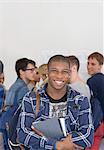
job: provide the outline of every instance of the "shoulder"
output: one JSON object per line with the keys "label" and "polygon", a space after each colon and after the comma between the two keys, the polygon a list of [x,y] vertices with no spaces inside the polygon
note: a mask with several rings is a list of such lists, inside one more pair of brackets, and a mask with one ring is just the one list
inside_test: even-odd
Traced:
{"label": "shoulder", "polygon": [[94,75],[88,79],[88,81],[90,80],[94,80],[97,79],[95,80],[100,79],[104,79],[104,74],[102,73],[98,73]]}
{"label": "shoulder", "polygon": [[20,79],[17,79],[11,86],[8,91],[6,97],[7,101],[8,99],[12,99],[13,98],[14,100],[14,97],[18,97],[18,99],[21,98],[29,91],[27,85],[24,83],[25,82]]}
{"label": "shoulder", "polygon": [[27,90],[28,89],[27,85],[22,79],[18,78],[10,88],[10,90],[13,90],[13,88],[16,92],[21,90],[25,90],[26,89]]}
{"label": "shoulder", "polygon": [[28,91],[29,93],[29,90],[27,86],[21,86],[17,88],[16,92],[18,92],[18,94],[22,94],[23,95],[27,93]]}
{"label": "shoulder", "polygon": [[104,74],[102,73],[98,73],[94,75],[87,80],[87,84],[89,85],[90,84],[94,84],[94,85],[98,84],[98,86],[100,82],[100,84],[103,83],[104,83]]}

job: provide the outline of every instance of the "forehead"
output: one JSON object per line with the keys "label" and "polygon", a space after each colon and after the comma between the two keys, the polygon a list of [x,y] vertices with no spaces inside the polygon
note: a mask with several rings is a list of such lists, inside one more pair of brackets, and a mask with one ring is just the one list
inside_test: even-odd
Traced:
{"label": "forehead", "polygon": [[68,62],[60,61],[52,61],[49,65],[49,69],[52,68],[58,68],[69,69],[69,63]]}
{"label": "forehead", "polygon": [[99,64],[99,63],[96,58],[92,57],[94,58],[90,58],[89,57],[88,62],[91,63]]}
{"label": "forehead", "polygon": [[35,65],[30,63],[27,65],[27,68],[33,68],[37,66],[33,66]]}

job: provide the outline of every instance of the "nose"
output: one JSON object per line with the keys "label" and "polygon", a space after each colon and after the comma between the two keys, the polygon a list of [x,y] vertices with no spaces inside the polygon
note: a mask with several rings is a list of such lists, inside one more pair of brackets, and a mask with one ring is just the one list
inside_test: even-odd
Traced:
{"label": "nose", "polygon": [[56,76],[57,76],[58,79],[62,79],[63,77],[63,73],[61,72],[57,72]]}
{"label": "nose", "polygon": [[90,64],[87,64],[87,67],[88,69],[92,67],[91,66]]}

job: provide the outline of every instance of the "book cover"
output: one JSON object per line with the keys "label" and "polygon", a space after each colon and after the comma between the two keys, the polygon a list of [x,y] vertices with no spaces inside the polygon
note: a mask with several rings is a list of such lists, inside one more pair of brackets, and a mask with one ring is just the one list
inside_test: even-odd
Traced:
{"label": "book cover", "polygon": [[50,118],[52,119],[47,119],[43,121],[35,122],[32,123],[32,130],[34,128],[38,130],[43,133],[44,136],[52,138],[56,138],[57,139],[62,138],[66,136],[66,131],[65,122],[64,118]]}

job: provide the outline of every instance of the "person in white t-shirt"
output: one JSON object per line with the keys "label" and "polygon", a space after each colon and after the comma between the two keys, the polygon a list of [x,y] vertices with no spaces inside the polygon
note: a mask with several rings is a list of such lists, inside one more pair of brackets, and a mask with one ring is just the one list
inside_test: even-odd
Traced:
{"label": "person in white t-shirt", "polygon": [[69,83],[72,88],[77,91],[83,94],[85,95],[83,96],[86,96],[89,100],[90,98],[90,90],[88,86],[85,82],[85,81],[82,80],[79,74],[80,63],[78,58],[76,56],[72,55],[70,56],[68,56],[66,57],[70,65],[70,76]]}

